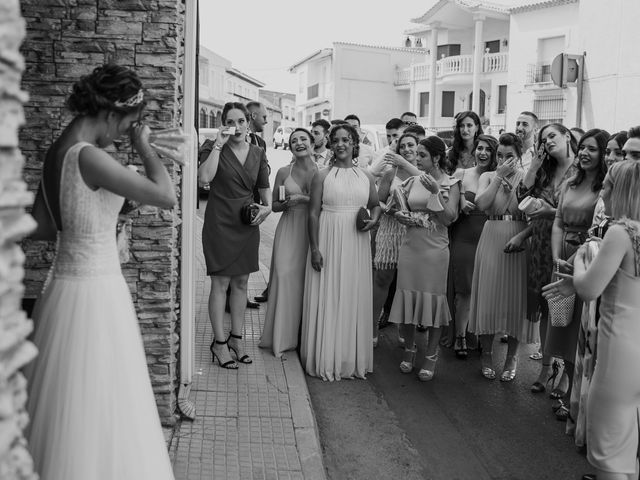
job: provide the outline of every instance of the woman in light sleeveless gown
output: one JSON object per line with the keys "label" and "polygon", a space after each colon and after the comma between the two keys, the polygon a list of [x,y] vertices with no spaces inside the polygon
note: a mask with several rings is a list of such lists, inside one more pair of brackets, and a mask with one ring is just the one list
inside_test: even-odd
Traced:
{"label": "woman in light sleeveless gown", "polygon": [[481,374],[490,381],[496,377],[492,354],[495,333],[507,334],[508,350],[500,380],[508,383],[515,379],[517,367],[517,355],[519,343],[534,343],[538,338],[536,324],[527,319],[527,281],[526,256],[524,244],[527,234],[527,225],[523,214],[519,211],[515,189],[525,174],[521,168],[522,142],[513,132],[500,135],[497,153],[498,166],[495,172],[486,172],[480,178],[476,200],[477,207],[488,215],[477,247],[471,291],[469,330],[478,335],[482,346]]}
{"label": "woman in light sleeveless gown", "polygon": [[638,342],[640,335],[640,234],[640,163],[632,160],[616,163],[611,168],[609,174],[613,184],[610,201],[612,217],[619,220],[608,228],[597,254],[591,263],[587,265],[587,245],[578,248],[574,262],[573,282],[577,293],[585,302],[601,297],[597,342],[597,358],[594,373],[590,384],[587,402],[587,459],[596,468],[598,480],[626,479],[637,479],[637,469],[640,423],[638,415],[640,408],[640,377],[634,373],[634,367],[640,363],[640,348]]}
{"label": "woman in light sleeveless gown", "polygon": [[[149,127],[136,123],[144,105],[141,84],[135,73],[123,67],[107,65],[98,68],[75,84],[67,105],[76,116],[50,148],[44,161],[43,182],[52,216],[59,230],[56,257],[43,291],[34,308],[35,343],[41,353],[26,371],[30,384],[28,408],[31,421],[28,431],[28,439],[36,470],[43,480],[172,480],[173,474],[159,419],[136,315],[128,287],[121,272],[115,236],[117,218],[125,197],[162,208],[171,208],[176,202],[173,184],[165,168],[148,143]],[[122,165],[103,150],[116,139],[130,133],[133,145],[144,163],[147,177],[139,175]]]}
{"label": "woman in light sleeveless gown", "polygon": [[[357,158],[359,138],[357,131],[347,123],[332,128],[329,138],[334,156],[333,162],[328,168],[318,171],[312,181],[308,226],[310,249],[305,277],[301,347],[302,364],[308,374],[330,381],[356,377],[364,378],[373,368],[372,325],[372,275],[369,231],[378,221],[381,211],[373,177],[366,171],[353,165],[353,159]],[[356,225],[359,207],[369,207],[372,219],[364,221],[363,230],[358,230]]]}
{"label": "woman in light sleeveless gown", "polygon": [[[272,208],[274,212],[283,211],[277,226],[274,238],[269,281],[269,297],[263,330],[259,346],[263,348],[270,348],[276,357],[281,357],[284,351],[295,349],[298,345],[302,311],[304,281],[309,245],[307,225],[310,183],[313,176],[318,169],[313,157],[313,148],[311,133],[303,128],[297,128],[291,134],[288,142],[295,161],[277,171],[273,193]],[[280,187],[284,187],[285,199],[278,198]]]}

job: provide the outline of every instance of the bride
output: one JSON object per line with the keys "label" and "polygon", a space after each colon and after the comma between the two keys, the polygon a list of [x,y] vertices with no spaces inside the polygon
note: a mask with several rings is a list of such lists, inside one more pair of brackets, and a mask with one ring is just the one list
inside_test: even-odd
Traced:
{"label": "bride", "polygon": [[[149,128],[138,123],[144,104],[140,79],[132,70],[115,65],[104,65],[75,83],[67,104],[75,116],[47,152],[43,168],[43,190],[37,197],[45,201],[58,231],[56,257],[43,291],[35,306],[33,317],[36,328],[34,342],[41,353],[27,370],[30,383],[28,410],[31,420],[28,437],[37,472],[46,480],[172,480],[173,475],[159,420],[134,307],[119,264],[115,233],[117,218],[125,197],[162,208],[170,208],[177,202],[171,178],[148,142]],[[146,177],[129,170],[102,149],[127,133],[145,165]]]}

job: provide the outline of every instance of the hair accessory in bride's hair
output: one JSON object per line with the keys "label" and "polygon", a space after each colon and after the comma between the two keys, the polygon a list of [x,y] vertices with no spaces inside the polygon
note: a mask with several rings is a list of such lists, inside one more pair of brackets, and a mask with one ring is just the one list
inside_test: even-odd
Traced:
{"label": "hair accessory in bride's hair", "polygon": [[134,107],[138,105],[142,102],[144,97],[143,91],[141,88],[138,92],[129,98],[123,101],[115,101],[114,104],[117,107]]}

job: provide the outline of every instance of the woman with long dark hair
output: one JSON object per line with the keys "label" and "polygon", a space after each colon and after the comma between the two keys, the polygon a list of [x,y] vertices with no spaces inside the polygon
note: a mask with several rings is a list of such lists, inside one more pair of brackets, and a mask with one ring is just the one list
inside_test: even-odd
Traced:
{"label": "woman with long dark hair", "polygon": [[487,217],[483,210],[478,209],[475,203],[479,185],[479,180],[484,173],[495,170],[497,163],[496,157],[498,144],[497,140],[492,136],[482,134],[477,137],[473,151],[475,158],[475,166],[467,169],[458,169],[453,176],[460,179],[462,193],[460,200],[460,214],[457,220],[450,227],[451,248],[449,291],[455,313],[455,337],[454,350],[457,357],[463,359],[467,357],[466,335],[469,318],[470,298],[474,267],[477,246],[485,224]]}
{"label": "woman with long dark hair", "polygon": [[[358,156],[359,134],[350,124],[338,124],[331,129],[329,138],[333,155],[331,164],[314,175],[311,186],[308,226],[310,248],[305,276],[302,329],[300,351],[302,364],[308,374],[330,381],[356,377],[364,378],[373,368],[372,323],[372,268],[369,230],[377,224],[381,211],[373,177],[365,170],[357,167],[353,162]],[[361,207],[369,208],[372,219],[363,219],[363,225],[358,229],[358,213]]]}
{"label": "woman with long dark hair", "polygon": [[[309,244],[307,224],[310,186],[312,177],[319,170],[313,156],[313,143],[311,133],[303,128],[296,128],[290,135],[288,143],[294,158],[292,163],[279,169],[276,175],[273,191],[272,206],[274,212],[282,212],[274,235],[269,284],[269,297],[263,330],[259,346],[263,348],[270,348],[276,357],[281,357],[284,351],[295,349],[298,345],[299,332],[302,315],[304,281]],[[285,194],[283,198],[278,194],[283,187]]]}
{"label": "woman with long dark hair", "polygon": [[394,216],[408,228],[399,252],[397,285],[389,320],[400,325],[400,332],[405,341],[405,349],[400,367],[401,373],[412,373],[417,351],[415,341],[417,325],[426,327],[428,339],[425,349],[425,355],[418,373],[419,381],[429,381],[433,379],[438,356],[437,350],[443,326],[447,326],[451,318],[446,296],[449,258],[449,240],[447,227],[457,218],[460,192],[459,181],[444,172],[446,146],[439,137],[433,136],[421,140],[418,146],[417,167],[425,173],[410,178],[401,185],[407,193],[407,203],[410,211],[397,211]]}
{"label": "woman with long dark hair", "polygon": [[[586,240],[588,231],[591,226],[595,208],[607,170],[605,159],[605,150],[609,136],[608,132],[600,129],[591,129],[582,136],[578,145],[578,159],[576,174],[562,188],[552,231],[551,246],[553,260],[559,270],[567,272],[573,269],[571,258],[577,250]],[[563,359],[569,382],[565,395],[567,405],[563,402],[557,406],[556,417],[565,421],[569,416],[568,400],[571,396],[574,371],[582,310],[582,302],[576,298],[571,322],[565,327],[548,326],[545,347],[545,354]]]}
{"label": "woman with long dark hair", "polygon": [[[517,187],[516,191],[519,203],[529,195],[540,200],[540,207],[528,216],[530,221],[530,248],[527,260],[528,279],[527,284],[527,308],[530,321],[539,322],[539,332],[543,354],[541,372],[531,388],[532,393],[544,392],[548,381],[553,382],[556,377],[551,374],[551,356],[544,353],[548,322],[548,305],[541,293],[542,287],[550,282],[554,265],[551,253],[551,232],[561,191],[565,182],[575,174],[574,159],[577,148],[572,135],[566,127],[558,123],[544,125],[538,132],[536,147],[537,151],[524,178]],[[550,394],[551,398],[562,398],[568,387],[568,377],[564,373],[558,386]]]}
{"label": "woman with long dark hair", "polygon": [[[134,71],[117,65],[106,65],[95,69],[75,83],[67,104],[74,117],[48,150],[44,163],[42,183],[45,187],[40,199],[47,202],[57,230],[56,257],[43,291],[34,308],[35,342],[40,356],[28,367],[29,389],[29,445],[39,478],[61,480],[173,480],[173,475],[149,376],[143,344],[131,295],[121,271],[115,233],[118,215],[125,198],[169,210],[177,201],[172,180],[161,161],[149,145],[149,127],[139,122],[145,103],[141,81]],[[144,165],[146,176],[139,175],[124,166],[103,149],[127,134]]]}
{"label": "woman with long dark hair", "polygon": [[[253,363],[242,342],[247,285],[249,274],[258,270],[258,250],[260,239],[260,231],[258,227],[271,212],[270,202],[269,171],[264,150],[247,142],[249,113],[243,103],[229,102],[223,107],[221,128],[209,156],[198,168],[200,184],[210,184],[209,200],[206,207],[203,229],[203,248],[207,271],[211,279],[211,289],[209,297],[209,315],[214,335],[210,348],[214,362],[217,358],[220,366],[227,369],[238,369],[238,363],[247,364]],[[229,302],[231,317],[231,330],[228,337],[225,336],[223,320],[226,300],[226,291],[230,288]],[[258,189],[262,204],[254,203],[253,196],[254,187]],[[252,212],[251,218],[242,218],[247,211]],[[231,357],[230,351],[234,352],[236,360]]]}
{"label": "woman with long dark hair", "polygon": [[476,140],[479,135],[484,134],[479,116],[474,111],[464,111],[456,114],[452,146],[449,150],[447,156],[447,163],[446,170],[449,174],[453,174],[458,168],[471,168],[474,164],[473,148]]}

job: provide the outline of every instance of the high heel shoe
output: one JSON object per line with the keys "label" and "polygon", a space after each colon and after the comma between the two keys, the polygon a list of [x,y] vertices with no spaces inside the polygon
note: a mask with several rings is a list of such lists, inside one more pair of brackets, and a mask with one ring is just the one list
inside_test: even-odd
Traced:
{"label": "high heel shoe", "polygon": [[239,367],[237,363],[232,359],[228,348],[221,350],[221,347],[216,348],[217,345],[227,345],[227,341],[222,342],[220,341],[214,341],[210,346],[210,350],[212,354],[212,362],[215,363],[216,358],[219,364],[222,368],[229,369],[238,369]]}
{"label": "high heel shoe", "polygon": [[[550,375],[545,384],[537,380],[532,385],[530,389],[532,393],[542,393],[549,387],[549,383],[551,383],[551,387],[553,387],[554,382],[557,375],[557,366],[552,375]],[[552,364],[543,364],[543,369],[545,368],[552,367]]]}
{"label": "high heel shoe", "polygon": [[234,352],[238,362],[245,364],[251,364],[252,360],[248,354],[241,355],[237,352],[244,353],[241,345],[242,335],[234,335],[231,331],[227,340],[229,344],[229,350]]}
{"label": "high heel shoe", "polygon": [[[507,356],[505,363],[505,368],[504,368],[500,378],[500,381],[504,382],[508,382],[513,381],[516,375],[517,363],[517,357],[513,356]],[[506,367],[511,359],[512,364],[512,368],[508,369]]]}
{"label": "high heel shoe", "polygon": [[418,373],[418,379],[424,382],[432,380],[435,374],[435,368],[438,357],[437,353],[430,356],[425,356],[425,362],[423,366]]}
{"label": "high heel shoe", "polygon": [[464,335],[460,336],[457,336],[455,340],[454,349],[455,354],[457,358],[462,359],[466,359],[468,356],[468,352],[466,343],[466,339]]}
{"label": "high heel shoe", "polygon": [[[401,372],[407,374],[412,372],[414,364],[416,352],[416,348],[411,349],[405,348],[403,359],[399,367]],[[410,360],[405,360],[408,356]]]}
{"label": "high heel shoe", "polygon": [[481,361],[482,363],[481,372],[484,377],[490,380],[495,379],[496,373],[494,369],[487,365],[492,365],[492,352],[486,352],[482,351]]}
{"label": "high heel shoe", "polygon": [[[549,393],[549,398],[557,400],[562,398],[566,395],[566,391],[557,386]],[[555,359],[552,365],[553,372],[548,381],[552,381],[552,388],[554,385],[555,379],[559,376],[560,363]]]}

